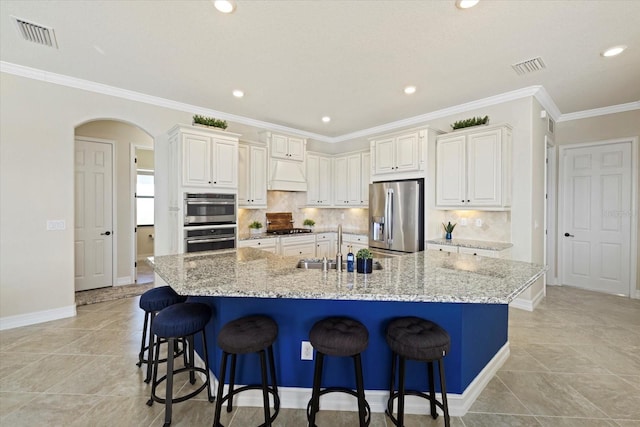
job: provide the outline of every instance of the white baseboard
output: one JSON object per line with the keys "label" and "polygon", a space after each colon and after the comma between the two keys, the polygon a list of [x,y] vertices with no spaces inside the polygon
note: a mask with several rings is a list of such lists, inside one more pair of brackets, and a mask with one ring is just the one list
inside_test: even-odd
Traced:
{"label": "white baseboard", "polygon": [[[507,342],[468,386],[462,394],[447,393],[448,404],[450,416],[463,417],[486,386],[509,357],[510,352],[509,343]],[[312,392],[311,388],[278,387],[281,408],[306,409]],[[342,394],[337,393],[324,395],[321,399],[321,409],[326,410],[349,411],[358,411],[354,400],[347,398]],[[365,390],[366,398],[373,413],[385,413],[389,392],[385,390]],[[233,397],[238,406],[255,407],[263,407],[262,392],[258,390],[249,390]],[[424,399],[408,396],[405,401],[405,414],[428,414],[429,405],[425,405]],[[212,393],[215,397],[217,389],[217,378],[212,374]],[[204,363],[196,354],[196,366],[204,367]],[[437,398],[441,400],[441,394],[437,393]],[[226,385],[223,393],[227,392]]]}
{"label": "white baseboard", "polygon": [[124,277],[119,277],[117,278],[115,286],[121,286],[125,285],[134,284],[135,282],[135,280],[130,276],[122,276]]}
{"label": "white baseboard", "polygon": [[540,290],[531,300],[523,298],[520,296],[518,297],[509,304],[510,307],[524,310],[532,312],[542,300],[544,297],[544,289],[540,289]]}
{"label": "white baseboard", "polygon": [[76,304],[55,309],[29,313],[22,315],[7,316],[0,319],[0,330],[4,330],[37,324],[54,320],[76,316]]}

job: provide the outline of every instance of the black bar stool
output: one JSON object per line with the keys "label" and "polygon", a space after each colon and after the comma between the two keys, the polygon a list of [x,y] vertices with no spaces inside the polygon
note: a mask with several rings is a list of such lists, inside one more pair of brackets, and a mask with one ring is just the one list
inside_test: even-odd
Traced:
{"label": "black bar stool", "polygon": [[[158,379],[158,369],[160,346],[156,345],[153,360],[153,378],[151,396],[147,403],[150,407],[154,401],[165,404],[165,427],[171,425],[172,404],[182,402],[195,396],[206,388],[210,403],[214,400],[211,393],[207,346],[205,328],[211,317],[211,310],[208,305],[200,303],[178,303],[168,307],[158,313],[153,324],[152,333],[161,338],[166,339],[168,344],[167,353],[167,374]],[[195,384],[195,372],[199,372],[205,375],[205,382],[193,392],[179,397],[173,397],[173,376],[183,372],[189,372],[190,383]],[[185,338],[189,352],[188,360],[184,367],[174,370],[174,343],[181,338]],[[194,336],[194,335],[201,332],[203,349],[204,368],[196,367],[194,361]],[[164,399],[157,396],[156,389],[166,379],[166,390]]]}
{"label": "black bar stool", "polygon": [[[271,426],[279,413],[280,403],[278,392],[273,351],[273,346],[278,334],[278,326],[270,317],[255,315],[237,319],[225,324],[219,333],[217,339],[218,345],[223,351],[221,364],[214,422],[213,427],[223,427],[220,423],[222,404],[227,400],[227,412],[231,412],[233,408],[233,396],[241,392],[252,389],[262,390],[263,396],[264,423],[259,426]],[[261,385],[248,385],[234,389],[237,354],[255,353],[259,353],[261,369]],[[227,362],[229,355],[231,355],[231,366],[229,378],[229,388],[227,394],[223,396]],[[271,385],[268,385],[266,355],[265,349],[268,353],[271,381]],[[274,414],[270,415],[269,393],[273,394],[274,404]]]}
{"label": "black bar stool", "polygon": [[[150,332],[153,326],[154,319],[158,312],[167,307],[174,304],[185,302],[187,297],[178,295],[170,286],[163,286],[150,289],[141,295],[139,302],[139,306],[145,313],[139,360],[136,365],[140,368],[143,363],[147,363],[147,373],[144,381],[147,383],[151,380],[152,369],[153,349],[155,343],[154,339],[154,335]],[[176,356],[183,353],[177,349],[176,343]],[[166,362],[166,358],[159,361]],[[147,333],[148,335],[148,343],[147,340]],[[145,351],[147,355],[145,358]]]}
{"label": "black bar stool", "polygon": [[[346,317],[329,317],[315,323],[310,332],[310,342],[316,350],[316,359],[314,373],[312,397],[307,406],[307,417],[310,427],[315,427],[315,418],[319,408],[320,396],[333,392],[340,392],[352,395],[357,398],[360,427],[367,427],[370,422],[370,407],[365,398],[362,369],[361,354],[368,346],[368,331],[362,323]],[[331,387],[321,390],[321,384],[324,356],[352,357],[354,361],[356,384],[356,391],[342,387]]]}
{"label": "black bar stool", "polygon": [[[433,419],[437,419],[436,405],[442,409],[444,413],[445,426],[450,427],[450,420],[447,401],[445,376],[443,360],[450,348],[450,338],[448,333],[438,325],[433,322],[416,317],[403,317],[391,321],[386,330],[386,340],[392,351],[392,361],[390,394],[387,406],[386,414],[396,426],[403,427],[404,419],[404,407],[405,395],[413,395],[427,399],[430,403],[430,412]],[[405,363],[407,359],[426,362],[428,367],[429,395],[418,391],[405,391]],[[434,360],[438,362],[440,378],[440,385],[442,397],[442,402],[438,401],[435,396],[434,369],[433,364]],[[395,393],[396,362],[399,358],[399,372],[398,391]],[[398,411],[397,420],[393,415],[393,400],[398,398]]]}

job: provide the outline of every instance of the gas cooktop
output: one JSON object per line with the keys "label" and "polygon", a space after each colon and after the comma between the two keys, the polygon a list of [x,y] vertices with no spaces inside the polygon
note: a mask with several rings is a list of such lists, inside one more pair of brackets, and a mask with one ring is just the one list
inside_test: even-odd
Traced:
{"label": "gas cooktop", "polygon": [[311,233],[312,231],[311,229],[303,228],[290,228],[288,229],[268,230],[267,233],[270,234],[281,235],[292,234],[307,233]]}

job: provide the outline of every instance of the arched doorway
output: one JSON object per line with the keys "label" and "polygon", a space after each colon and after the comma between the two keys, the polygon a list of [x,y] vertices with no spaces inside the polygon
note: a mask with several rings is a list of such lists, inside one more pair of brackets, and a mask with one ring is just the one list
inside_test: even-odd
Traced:
{"label": "arched doorway", "polygon": [[[75,253],[75,273],[76,291],[137,283],[139,264],[143,273],[147,263],[138,262],[139,246],[144,252],[140,256],[153,255],[153,220],[146,216],[144,230],[139,233],[138,225],[136,189],[139,181],[136,154],[151,152],[151,156],[145,155],[142,167],[147,187],[144,193],[145,205],[153,210],[153,192],[149,195],[149,182],[153,190],[153,162],[149,163],[149,158],[153,159],[153,138],[138,126],[118,120],[98,119],[78,125],[75,129],[76,150],[75,161],[75,208],[76,212]],[[104,166],[111,171],[100,171],[90,177],[86,175],[95,173],[87,160],[97,150],[98,165],[109,155],[112,162]],[[141,277],[144,282],[153,281],[152,274],[142,273]],[[102,198],[101,188],[112,193]],[[110,180],[110,184],[103,185],[101,180]],[[98,217],[93,225],[91,215]],[[144,236],[139,244],[140,236]],[[83,149],[78,149],[80,143]],[[89,231],[83,234],[85,228]]]}

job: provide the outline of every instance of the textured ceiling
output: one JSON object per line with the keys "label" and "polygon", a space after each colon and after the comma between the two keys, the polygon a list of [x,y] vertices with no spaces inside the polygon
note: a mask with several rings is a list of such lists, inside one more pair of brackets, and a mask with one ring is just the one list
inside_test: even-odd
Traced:
{"label": "textured ceiling", "polygon": [[[640,1],[481,1],[477,7],[464,11],[456,8],[453,0],[418,1],[239,1],[236,12],[227,16],[217,12],[210,1],[1,1],[0,6],[0,60],[126,89],[330,137],[342,135],[533,85],[542,85],[563,114],[639,101],[640,97]],[[55,28],[59,49],[48,48],[22,40],[10,15]],[[519,77],[510,64],[540,56],[548,68]],[[599,55],[602,50],[617,43],[630,46],[620,57],[606,59]],[[403,93],[404,85],[417,85],[418,91],[410,97]],[[244,99],[235,99],[230,93],[237,88],[246,91]],[[328,125],[319,120],[325,115],[333,117]]]}

